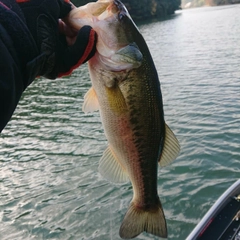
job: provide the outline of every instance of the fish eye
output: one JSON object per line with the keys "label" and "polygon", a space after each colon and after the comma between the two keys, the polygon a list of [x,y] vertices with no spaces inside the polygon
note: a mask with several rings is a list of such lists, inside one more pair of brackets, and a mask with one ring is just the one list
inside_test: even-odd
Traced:
{"label": "fish eye", "polygon": [[118,15],[119,20],[121,21],[125,18],[125,14],[121,13]]}

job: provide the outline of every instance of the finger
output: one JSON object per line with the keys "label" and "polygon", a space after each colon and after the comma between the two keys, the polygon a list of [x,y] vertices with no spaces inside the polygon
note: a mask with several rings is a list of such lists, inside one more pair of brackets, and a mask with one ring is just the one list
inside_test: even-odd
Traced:
{"label": "finger", "polygon": [[59,32],[65,35],[66,37],[73,38],[77,36],[77,31],[75,29],[68,27],[60,18],[58,24],[59,28]]}

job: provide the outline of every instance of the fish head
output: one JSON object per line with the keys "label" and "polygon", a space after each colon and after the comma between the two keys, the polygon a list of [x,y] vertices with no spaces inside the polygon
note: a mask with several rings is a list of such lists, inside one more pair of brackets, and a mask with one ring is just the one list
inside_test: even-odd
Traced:
{"label": "fish head", "polygon": [[143,57],[141,52],[135,42],[132,29],[137,29],[126,8],[120,0],[98,0],[100,1],[89,3],[71,11],[69,17],[69,24],[78,30],[85,25],[90,25],[96,32],[98,36],[97,47],[96,45],[98,59],[103,67],[111,71],[124,71],[139,67],[141,65]]}

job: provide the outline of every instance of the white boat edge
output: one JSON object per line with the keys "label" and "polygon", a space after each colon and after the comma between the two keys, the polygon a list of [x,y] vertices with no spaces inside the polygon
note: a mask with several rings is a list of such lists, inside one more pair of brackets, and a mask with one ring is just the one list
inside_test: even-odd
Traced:
{"label": "white boat edge", "polygon": [[240,193],[240,179],[239,179],[229,187],[218,199],[214,204],[208,211],[204,216],[202,219],[196,226],[190,234],[186,239],[187,240],[196,240],[199,235],[211,222],[210,222],[212,218],[215,214],[222,206],[225,202],[225,200],[231,196],[235,196],[235,195]]}

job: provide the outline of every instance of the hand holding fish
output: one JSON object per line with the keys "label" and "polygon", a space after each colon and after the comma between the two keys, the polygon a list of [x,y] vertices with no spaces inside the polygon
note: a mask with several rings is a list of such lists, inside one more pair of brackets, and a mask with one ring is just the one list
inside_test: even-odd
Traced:
{"label": "hand holding fish", "polygon": [[27,23],[28,28],[30,31],[44,60],[42,68],[38,74],[51,79],[65,75],[68,75],[72,70],[88,60],[95,53],[96,35],[90,26],[84,26],[79,31],[75,31],[65,24],[62,19],[66,18],[74,6],[67,0],[32,0],[24,1],[20,0],[19,5],[23,13]]}
{"label": "hand holding fish", "polygon": [[74,69],[87,61],[93,56],[96,50],[96,32],[89,26],[84,26],[77,31],[66,25],[63,19],[68,17],[69,13],[73,8],[73,5],[67,0],[0,0],[0,27],[1,31],[0,38],[0,44],[1,58],[0,63],[2,71],[0,81],[0,133],[11,117],[21,96],[23,91],[30,85],[37,76],[42,76],[52,79],[70,74]]}

